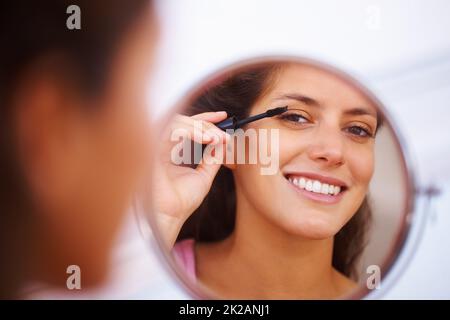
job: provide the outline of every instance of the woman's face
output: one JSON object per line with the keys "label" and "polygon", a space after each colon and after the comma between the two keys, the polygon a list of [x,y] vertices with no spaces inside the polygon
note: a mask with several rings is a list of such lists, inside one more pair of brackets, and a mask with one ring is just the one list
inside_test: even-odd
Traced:
{"label": "woman's face", "polygon": [[[251,108],[250,115],[263,112],[274,107],[288,106],[290,110],[279,116],[254,122],[247,126],[247,129],[279,129],[279,144],[272,140],[269,145],[272,152],[278,147],[279,161],[278,171],[272,175],[262,175],[260,162],[256,165],[247,164],[234,166],[234,172],[238,201],[253,208],[272,223],[290,233],[310,239],[324,239],[335,235],[357,211],[365,197],[374,167],[374,136],[377,125],[376,109],[364,95],[348,83],[331,73],[309,66],[291,64],[284,67],[274,75],[273,82],[265,93]],[[254,152],[255,148],[251,146],[245,152]]]}

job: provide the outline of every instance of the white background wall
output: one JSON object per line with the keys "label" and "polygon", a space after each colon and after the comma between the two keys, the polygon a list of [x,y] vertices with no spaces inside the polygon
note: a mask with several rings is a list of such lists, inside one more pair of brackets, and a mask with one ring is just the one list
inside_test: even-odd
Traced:
{"label": "white background wall", "polygon": [[[436,183],[444,190],[426,226],[423,239],[409,266],[396,284],[387,294],[386,298],[450,298],[450,250],[450,214],[450,1],[444,0],[343,0],[339,1],[261,0],[160,0],[158,4],[162,29],[158,75],[154,78],[152,100],[155,112],[165,112],[191,86],[210,72],[230,62],[255,55],[282,54],[309,56],[335,65],[355,75],[376,92],[391,112],[405,137],[416,166],[416,173],[421,184]],[[106,298],[182,298],[188,297],[161,266],[155,253],[151,252],[140,236],[134,220],[130,217],[117,247],[109,283],[95,292],[83,292],[83,297]],[[48,292],[44,294],[37,293],[36,297],[48,296]]]}

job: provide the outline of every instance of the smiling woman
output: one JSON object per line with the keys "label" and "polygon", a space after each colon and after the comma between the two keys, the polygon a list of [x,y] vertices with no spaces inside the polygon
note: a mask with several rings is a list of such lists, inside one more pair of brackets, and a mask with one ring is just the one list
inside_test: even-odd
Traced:
{"label": "smiling woman", "polygon": [[[245,133],[253,130],[258,137],[268,130],[277,132],[278,141],[270,141],[267,148],[278,155],[276,171],[269,175],[261,174],[262,163],[243,163],[201,164],[197,168],[165,165],[158,170],[156,197],[157,221],[169,247],[175,242],[172,252],[192,280],[202,284],[216,296],[230,298],[338,298],[348,296],[356,289],[361,271],[360,259],[368,240],[368,234],[372,215],[368,197],[369,187],[375,168],[375,140],[383,119],[374,100],[340,75],[313,64],[284,61],[273,61],[252,64],[222,76],[201,92],[182,110],[185,125],[191,119],[202,120],[212,126],[230,116],[242,119],[265,112],[269,108],[289,106],[282,114],[249,123],[243,127]],[[265,148],[261,143],[244,145],[234,144],[224,138],[228,152],[245,154],[247,159],[253,153]],[[240,138],[237,131],[232,139]],[[172,124],[172,130],[181,124]],[[172,201],[168,203],[169,194]]]}

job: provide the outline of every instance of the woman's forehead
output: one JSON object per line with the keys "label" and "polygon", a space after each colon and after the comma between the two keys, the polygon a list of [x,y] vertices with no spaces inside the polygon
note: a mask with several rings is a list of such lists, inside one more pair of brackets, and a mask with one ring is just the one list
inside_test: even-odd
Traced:
{"label": "woman's forehead", "polygon": [[255,110],[271,108],[286,103],[296,101],[300,103],[310,102],[317,105],[347,108],[364,108],[376,115],[377,109],[372,100],[368,97],[352,83],[332,72],[314,66],[292,63],[282,67],[272,79],[273,83],[271,83],[270,88],[259,100],[254,107]]}

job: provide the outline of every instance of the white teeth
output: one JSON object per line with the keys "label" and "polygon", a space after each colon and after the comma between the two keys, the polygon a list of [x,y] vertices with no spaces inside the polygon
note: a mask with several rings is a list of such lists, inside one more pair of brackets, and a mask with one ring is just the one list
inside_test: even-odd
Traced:
{"label": "white teeth", "polygon": [[313,182],[313,186],[312,191],[318,193],[320,193],[321,189],[321,184],[320,182],[316,180],[316,181]]}
{"label": "white teeth", "polygon": [[333,195],[334,193],[335,186],[331,185],[329,185],[328,193]]}
{"label": "white teeth", "polygon": [[339,194],[341,190],[341,187],[323,183],[317,180],[312,180],[302,177],[299,178],[290,176],[288,179],[289,181],[298,187],[302,189],[306,189],[308,191],[316,193],[335,195]]}
{"label": "white teeth", "polygon": [[301,188],[305,188],[306,186],[306,182],[305,178],[301,177],[299,181],[299,187]]}
{"label": "white teeth", "polygon": [[329,185],[324,183],[323,185],[322,183],[321,191],[319,191],[323,194],[328,194],[329,189]]}
{"label": "white teeth", "polygon": [[339,186],[335,186],[334,191],[334,195],[340,194],[339,193],[341,189]]}

